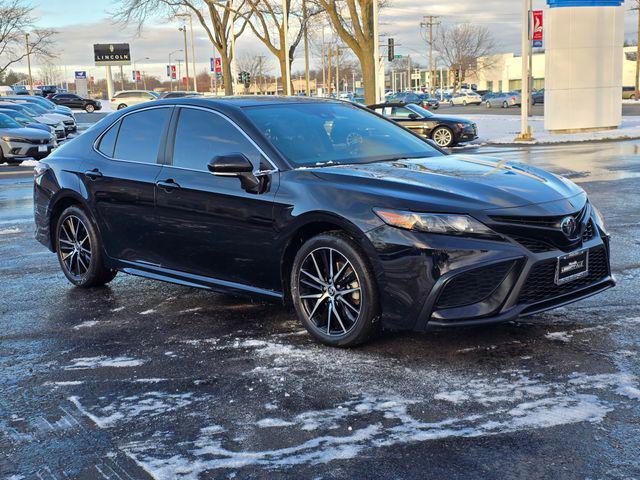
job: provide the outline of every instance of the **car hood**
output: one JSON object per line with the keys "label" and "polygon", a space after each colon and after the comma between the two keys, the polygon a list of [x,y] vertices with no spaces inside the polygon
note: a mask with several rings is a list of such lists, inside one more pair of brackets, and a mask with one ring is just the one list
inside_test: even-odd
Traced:
{"label": "car hood", "polygon": [[48,140],[52,137],[50,133],[39,129],[26,127],[20,128],[6,128],[0,129],[0,136],[4,136],[16,138],[23,138],[31,140]]}
{"label": "car hood", "polygon": [[[334,166],[312,169],[319,177],[332,182],[349,184],[345,188],[355,189],[379,196],[390,197],[391,203],[407,208],[434,208],[439,211],[466,212],[515,208],[535,204],[555,203],[578,196],[575,203],[583,203],[584,191],[572,182],[532,166],[502,161],[490,157],[471,155],[446,155],[416,159],[406,159],[357,165]],[[560,202],[563,208],[574,208],[573,201]],[[540,209],[532,215],[544,214],[545,209]]]}

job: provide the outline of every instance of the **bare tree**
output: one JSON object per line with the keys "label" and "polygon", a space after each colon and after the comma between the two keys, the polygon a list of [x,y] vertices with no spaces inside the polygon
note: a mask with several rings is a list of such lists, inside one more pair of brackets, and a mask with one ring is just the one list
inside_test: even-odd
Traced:
{"label": "bare tree", "polygon": [[482,57],[487,57],[494,52],[495,44],[491,33],[486,27],[472,24],[459,24],[454,26],[444,26],[439,29],[435,39],[435,47],[442,59],[451,70],[458,72],[458,82],[454,86],[455,91],[469,73],[477,73],[478,69],[490,66],[486,61],[479,65],[478,60]]}
{"label": "bare tree", "polygon": [[232,41],[232,27],[239,18],[241,26],[233,34],[233,41],[241,36],[247,24],[247,18],[243,19],[239,13],[243,7],[245,0],[193,0],[119,0],[120,7],[113,17],[125,23],[137,22],[139,30],[147,20],[162,15],[168,18],[172,18],[178,13],[187,12],[194,15],[204,29],[212,44],[220,54],[222,66],[225,91],[227,95],[233,94],[231,68],[231,64],[233,60]]}
{"label": "bare tree", "polygon": [[284,24],[285,20],[281,0],[246,0],[246,12],[244,16],[248,21],[251,29],[258,38],[278,60],[283,80],[286,75],[286,62],[289,61],[289,68],[293,61],[296,48],[299,46],[309,22],[319,12],[319,8],[303,10],[302,3],[288,0],[287,17],[289,34],[293,33],[294,37],[289,43],[289,52],[284,51]]}
{"label": "bare tree", "polygon": [[[55,56],[52,50],[53,38],[56,32],[50,29],[42,29],[34,27],[36,19],[33,8],[29,6],[22,0],[0,0],[0,76],[13,65],[25,59],[28,53],[33,56],[50,58]],[[27,53],[25,33],[29,33],[29,45]]]}
{"label": "bare tree", "polygon": [[382,2],[378,0],[315,0],[325,10],[335,31],[340,38],[354,53],[359,60],[365,89],[365,101],[369,104],[375,103],[375,86],[374,82],[377,72],[375,71],[374,50],[375,42],[379,40],[374,38],[373,9],[373,1],[379,1],[379,6]]}
{"label": "bare tree", "polygon": [[59,66],[48,59],[40,68],[38,74],[39,79],[46,85],[55,85],[61,80],[62,76],[62,72]]}

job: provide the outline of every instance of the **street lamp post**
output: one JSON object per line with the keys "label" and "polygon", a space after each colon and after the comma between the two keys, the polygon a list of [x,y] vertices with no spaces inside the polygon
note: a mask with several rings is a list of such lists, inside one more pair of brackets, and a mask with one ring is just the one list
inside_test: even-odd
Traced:
{"label": "street lamp post", "polygon": [[521,58],[522,62],[521,101],[521,133],[516,137],[516,141],[531,141],[533,139],[530,127],[528,123],[529,109],[530,102],[529,101],[529,51],[531,47],[530,32],[530,17],[529,0],[522,0],[522,47]]}
{"label": "street lamp post", "polygon": [[380,69],[381,63],[379,47],[379,9],[377,0],[373,0],[371,3],[372,7],[373,35],[373,40],[374,46],[373,50],[374,58],[374,79],[373,79],[375,95],[374,99],[376,104],[380,102],[383,96],[381,90],[384,90],[384,82],[380,82]]}
{"label": "street lamp post", "polygon": [[[186,26],[182,25],[184,26],[179,28],[179,31],[183,32],[184,42],[185,67],[186,71],[186,84],[187,90],[190,82],[189,71],[188,49],[187,47],[187,31]],[[180,81],[182,81],[182,78],[180,78]]]}
{"label": "street lamp post", "polygon": [[33,83],[31,67],[30,59],[29,38],[29,33],[25,33],[26,47],[26,53],[28,66],[29,88],[29,93],[33,95]]}

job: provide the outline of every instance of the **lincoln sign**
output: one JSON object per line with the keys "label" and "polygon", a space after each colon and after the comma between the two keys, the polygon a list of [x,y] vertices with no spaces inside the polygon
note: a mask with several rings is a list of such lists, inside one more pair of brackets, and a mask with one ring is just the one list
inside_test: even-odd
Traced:
{"label": "lincoln sign", "polygon": [[123,43],[114,43],[112,44],[94,44],[94,58],[96,66],[131,65],[130,47],[129,44]]}

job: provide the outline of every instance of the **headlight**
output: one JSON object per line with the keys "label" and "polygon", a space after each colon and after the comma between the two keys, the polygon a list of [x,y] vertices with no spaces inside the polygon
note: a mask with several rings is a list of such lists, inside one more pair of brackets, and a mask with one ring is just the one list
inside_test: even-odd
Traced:
{"label": "headlight", "polygon": [[592,207],[598,227],[606,234],[608,234],[607,230],[606,229],[604,217],[598,208],[593,205],[592,206]]}
{"label": "headlight", "polygon": [[27,140],[20,138],[5,136],[3,136],[2,139],[3,141],[8,142],[16,142],[29,143]]}
{"label": "headlight", "polygon": [[489,236],[495,237],[498,235],[483,224],[472,217],[466,215],[419,213],[406,211],[379,209],[373,209],[377,216],[389,225],[404,229],[421,231],[431,233],[461,235],[466,235]]}

